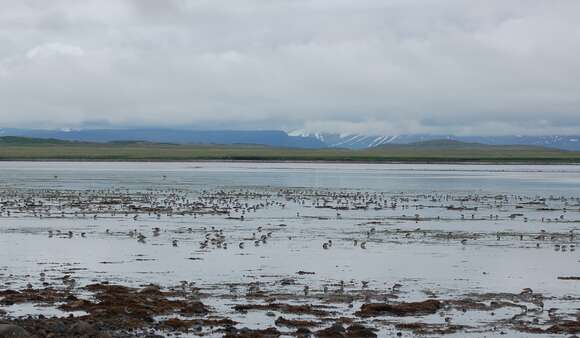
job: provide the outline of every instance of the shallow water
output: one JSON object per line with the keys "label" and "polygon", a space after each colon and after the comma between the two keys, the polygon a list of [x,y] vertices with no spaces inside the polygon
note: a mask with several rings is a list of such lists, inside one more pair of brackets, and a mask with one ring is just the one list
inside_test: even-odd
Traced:
{"label": "shallow water", "polygon": [[[562,316],[574,316],[579,307],[577,302],[565,300],[580,298],[580,282],[559,280],[560,276],[580,276],[580,251],[556,249],[556,245],[574,245],[577,239],[567,237],[571,230],[580,229],[580,165],[473,165],[208,162],[176,163],[2,162],[0,166],[0,189],[7,201],[9,192],[32,195],[40,191],[78,191],[114,189],[132,194],[149,192],[161,198],[173,192],[192,199],[221,190],[232,196],[240,191],[261,194],[235,197],[241,205],[277,202],[242,213],[243,207],[226,214],[166,215],[140,214],[135,221],[132,214],[72,215],[73,208],[64,207],[65,216],[56,213],[40,218],[28,211],[5,213],[0,218],[0,289],[24,287],[29,282],[35,289],[43,286],[38,277],[41,272],[56,283],[63,274],[73,275],[79,285],[105,280],[134,286],[150,283],[173,287],[183,281],[194,282],[209,295],[204,301],[222,314],[240,322],[240,327],[272,327],[274,319],[258,313],[239,314],[230,309],[233,304],[249,302],[242,297],[248,284],[259,281],[264,291],[297,295],[295,301],[312,303],[321,301],[299,296],[307,284],[311,295],[322,295],[324,285],[333,293],[344,280],[346,293],[362,291],[362,281],[368,282],[368,289],[383,293],[396,283],[400,284],[399,301],[418,301],[432,297],[452,299],[471,293],[518,293],[525,287],[543,295],[550,307],[558,308]],[[486,313],[453,314],[455,322],[480,328],[490,336]],[[382,207],[356,208],[355,196],[336,197],[331,194],[344,192],[378,194]],[[212,226],[223,231],[228,248],[199,247]],[[252,234],[272,233],[266,242],[255,246]],[[17,306],[3,309],[13,316],[23,315],[23,309]],[[522,203],[535,201],[545,198],[544,211],[536,205]],[[320,207],[325,198],[329,207],[349,205],[347,210]],[[281,286],[279,281],[285,278],[295,278],[295,284]],[[534,239],[543,231],[554,236],[549,240]],[[143,233],[147,238],[140,242],[128,233]],[[229,284],[241,284],[233,299]],[[442,317],[436,315],[421,320],[443,322]],[[474,210],[452,210],[449,205],[478,209]],[[329,239],[333,244],[327,251],[321,247]],[[63,232],[49,239],[48,230]],[[375,324],[385,335],[386,325]],[[154,227],[161,228],[159,235],[151,234]],[[367,242],[366,250],[359,247],[362,240]],[[298,271],[315,272],[297,276]],[[354,311],[363,303],[354,302]],[[396,207],[390,207],[391,201],[398,201]],[[510,218],[516,212],[524,215]]]}

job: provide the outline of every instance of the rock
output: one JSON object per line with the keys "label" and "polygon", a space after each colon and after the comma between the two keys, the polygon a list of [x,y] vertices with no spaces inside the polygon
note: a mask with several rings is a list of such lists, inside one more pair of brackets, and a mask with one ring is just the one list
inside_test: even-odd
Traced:
{"label": "rock", "polygon": [[551,326],[544,331],[550,333],[563,334],[573,334],[580,333],[580,320],[576,320],[578,321],[563,321],[554,325]]}
{"label": "rock", "polygon": [[353,324],[346,329],[339,323],[335,323],[335,324],[328,328],[318,331],[314,334],[318,337],[333,338],[376,338],[377,336],[372,329],[363,326],[359,324]]}
{"label": "rock", "polygon": [[318,323],[313,321],[294,319],[286,319],[282,317],[278,317],[275,322],[275,325],[279,326],[294,327],[300,328],[303,327],[312,327],[320,324]]}
{"label": "rock", "polygon": [[261,330],[252,330],[248,328],[244,327],[244,328],[238,330],[234,329],[232,332],[231,330],[224,335],[224,338],[275,338],[280,336],[282,334],[275,328],[269,328]]}
{"label": "rock", "polygon": [[353,324],[347,328],[347,337],[366,338],[376,338],[377,336],[373,331],[373,330],[362,325],[358,324]]}
{"label": "rock", "polygon": [[56,333],[60,334],[64,334],[66,330],[66,326],[65,325],[62,321],[58,320],[55,322],[54,322],[51,329]]}
{"label": "rock", "polygon": [[162,291],[160,291],[160,287],[157,285],[152,284],[150,285],[149,285],[140,290],[139,292],[143,294],[158,294]]}
{"label": "rock", "polygon": [[345,331],[346,331],[343,326],[337,323],[328,328],[317,331],[316,334],[317,337],[325,337],[329,338],[344,337]]}
{"label": "rock", "polygon": [[301,327],[296,330],[295,334],[300,335],[310,335],[313,333],[307,328]]}
{"label": "rock", "polygon": [[69,329],[69,333],[76,335],[83,336],[87,336],[95,334],[96,331],[94,327],[86,322],[82,321],[79,321],[71,326]]}
{"label": "rock", "polygon": [[198,301],[193,301],[189,303],[184,307],[180,309],[180,313],[183,315],[197,315],[206,314],[210,311],[208,309],[202,302]]}
{"label": "rock", "polygon": [[356,314],[358,316],[363,317],[367,317],[384,315],[405,316],[424,315],[436,313],[442,306],[441,302],[437,300],[428,300],[421,302],[413,302],[396,304],[376,303],[364,304]]}
{"label": "rock", "polygon": [[113,338],[113,336],[108,332],[101,332],[95,337],[100,338]]}
{"label": "rock", "polygon": [[19,326],[10,324],[0,324],[0,338],[25,338],[30,337],[30,335],[26,330]]}

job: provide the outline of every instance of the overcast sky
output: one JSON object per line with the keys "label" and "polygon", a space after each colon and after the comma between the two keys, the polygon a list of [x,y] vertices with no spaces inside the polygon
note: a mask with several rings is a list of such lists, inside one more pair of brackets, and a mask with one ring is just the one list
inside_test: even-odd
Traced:
{"label": "overcast sky", "polygon": [[272,129],[394,134],[405,133],[503,134],[580,134],[580,1],[490,0],[483,1],[447,0],[182,0],[15,1],[0,0],[0,127],[54,128],[149,127]]}

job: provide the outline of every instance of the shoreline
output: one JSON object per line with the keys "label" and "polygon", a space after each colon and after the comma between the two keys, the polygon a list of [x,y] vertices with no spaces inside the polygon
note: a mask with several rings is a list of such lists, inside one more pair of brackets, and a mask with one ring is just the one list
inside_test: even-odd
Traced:
{"label": "shoreline", "polygon": [[420,164],[465,165],[576,165],[580,166],[580,158],[578,161],[570,160],[561,160],[557,159],[551,160],[518,160],[514,161],[494,160],[475,160],[471,159],[467,160],[398,160],[349,160],[339,159],[335,160],[329,159],[316,159],[312,160],[294,159],[283,160],[279,159],[266,159],[262,160],[256,159],[116,159],[112,158],[94,159],[73,158],[69,159],[63,158],[13,158],[9,159],[0,159],[0,163],[27,162],[40,162],[99,163],[202,163],[206,162],[217,163],[310,163],[333,164]]}

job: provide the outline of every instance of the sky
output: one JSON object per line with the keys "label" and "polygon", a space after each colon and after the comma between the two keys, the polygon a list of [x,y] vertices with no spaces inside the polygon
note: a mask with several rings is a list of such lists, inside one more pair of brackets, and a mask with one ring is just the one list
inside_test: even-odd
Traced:
{"label": "sky", "polygon": [[425,133],[467,135],[503,135],[580,134],[580,0],[482,0],[232,0],[101,0],[97,1],[59,0],[0,0],[0,127],[33,128],[120,128],[155,127],[206,129],[271,129],[293,131],[381,134]]}

